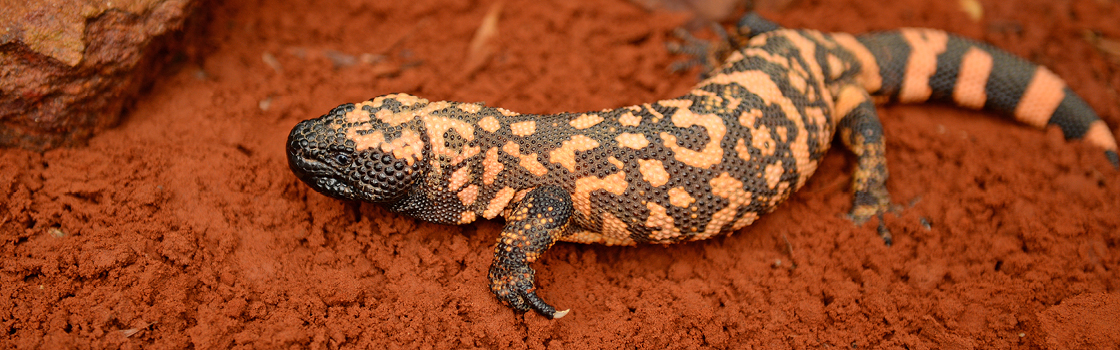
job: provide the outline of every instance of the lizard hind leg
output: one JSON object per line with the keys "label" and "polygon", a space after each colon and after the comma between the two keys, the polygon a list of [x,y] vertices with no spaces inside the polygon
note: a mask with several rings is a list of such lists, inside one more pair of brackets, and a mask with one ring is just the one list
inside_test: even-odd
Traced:
{"label": "lizard hind leg", "polygon": [[722,65],[724,59],[728,57],[730,53],[738,48],[737,40],[717,23],[711,22],[711,29],[719,39],[710,41],[698,38],[682,28],[675,29],[673,33],[680,42],[671,41],[666,43],[666,48],[670,53],[686,55],[690,58],[671,63],[669,69],[673,72],[682,72],[697,66],[701,66],[700,79],[706,78]]}
{"label": "lizard hind leg", "polygon": [[836,115],[842,116],[836,128],[842,143],[857,157],[857,163],[852,179],[853,205],[849,217],[857,224],[861,224],[873,217],[880,217],[878,232],[888,246],[892,243],[892,238],[881,217],[890,208],[890,196],[886,187],[886,181],[888,177],[884,146],[883,130],[873,102],[867,91],[855,84],[841,87],[836,102]]}
{"label": "lizard hind leg", "polygon": [[684,71],[700,65],[702,69],[700,76],[701,80],[707,78],[722,65],[731,53],[746,46],[749,39],[754,36],[783,28],[775,23],[765,19],[756,13],[751,12],[741,17],[734,32],[729,32],[717,23],[711,23],[711,29],[719,39],[710,41],[697,38],[682,28],[677,28],[673,33],[681,42],[667,42],[667,48],[671,53],[691,56],[691,59],[675,62],[670,66],[670,70],[674,72]]}
{"label": "lizard hind leg", "polygon": [[748,38],[761,34],[781,29],[782,27],[776,23],[766,19],[754,12],[749,12],[739,19],[737,28],[740,36]]}
{"label": "lizard hind leg", "polygon": [[542,186],[531,191],[520,201],[516,205],[509,215],[496,247],[494,259],[490,268],[489,275],[491,290],[499,299],[518,311],[527,311],[531,309],[544,316],[555,319],[567,314],[568,310],[558,311],[539,297],[535,291],[535,272],[528,264],[535,261],[567,231],[573,209],[570,195],[563,188],[556,186]]}

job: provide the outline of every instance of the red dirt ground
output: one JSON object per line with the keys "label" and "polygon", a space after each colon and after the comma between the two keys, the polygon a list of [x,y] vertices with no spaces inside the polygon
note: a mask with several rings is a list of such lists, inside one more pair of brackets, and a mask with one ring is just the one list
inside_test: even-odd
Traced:
{"label": "red dirt ground", "polygon": [[[283,144],[292,125],[336,106],[392,92],[407,92],[433,99],[476,101],[533,113],[602,109],[656,100],[685,92],[695,81],[695,73],[670,74],[664,44],[688,15],[645,10],[627,1],[504,1],[488,59],[465,69],[471,40],[494,0],[319,1],[258,0],[209,6],[209,36],[203,60],[170,68],[130,111],[122,126],[94,137],[87,147],[38,152],[0,148],[0,348],[361,348],[386,346],[404,348],[756,348],[856,347],[863,348],[1115,348],[1120,342],[1120,176],[1094,148],[1079,142],[1065,142],[1057,130],[1037,131],[988,114],[934,105],[894,106],[881,109],[887,134],[893,199],[905,209],[885,220],[897,239],[893,248],[882,245],[871,222],[857,228],[841,216],[849,209],[850,157],[838,149],[829,155],[814,178],[782,208],[735,235],[675,246],[609,247],[559,243],[536,266],[544,298],[573,313],[557,321],[512,312],[492,297],[484,280],[501,222],[442,227],[391,214],[377,206],[329,200],[300,183],[287,169]],[[907,26],[941,28],[989,42],[1052,68],[1086,99],[1117,132],[1120,125],[1120,64],[1085,39],[1086,32],[1120,39],[1120,1],[982,0],[983,18],[975,23],[952,1],[803,0],[764,15],[786,26],[858,33]]]}

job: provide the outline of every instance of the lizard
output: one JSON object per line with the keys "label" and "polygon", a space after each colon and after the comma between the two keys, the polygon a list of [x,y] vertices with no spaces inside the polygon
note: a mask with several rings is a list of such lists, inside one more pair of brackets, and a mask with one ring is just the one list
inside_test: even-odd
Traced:
{"label": "lizard", "polygon": [[743,228],[772,210],[805,184],[836,137],[857,159],[851,180],[852,202],[849,217],[856,225],[878,216],[882,238],[890,245],[890,234],[882,228],[882,216],[889,208],[883,129],[875,110],[876,103],[942,101],[966,108],[995,111],[1038,129],[1055,124],[1067,139],[1081,139],[1100,148],[1115,167],[1119,163],[1115,136],[1094,111],[1053,72],[992,46],[934,29],[909,28],[859,35],[784,28],[751,12],[740,19],[737,29],[746,43],[731,50],[717,67],[685,95],[643,104],[591,112],[533,115],[477,103],[434,101],[401,93],[340,105],[320,117],[297,123],[285,144],[290,170],[313,190],[337,199],[379,203],[393,212],[440,224],[470,224],[480,217],[506,219],[488,273],[490,289],[498,299],[519,312],[533,310],[547,318],[562,318],[569,310],[559,311],[538,296],[533,263],[558,241],[612,245],[665,244],[704,239]]}

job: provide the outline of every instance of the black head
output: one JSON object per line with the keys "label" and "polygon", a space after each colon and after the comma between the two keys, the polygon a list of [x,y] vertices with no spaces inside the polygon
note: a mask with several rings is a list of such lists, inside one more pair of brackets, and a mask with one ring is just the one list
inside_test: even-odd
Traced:
{"label": "black head", "polygon": [[321,117],[301,122],[292,129],[287,142],[287,154],[290,168],[298,178],[320,193],[340,199],[376,202],[392,202],[407,195],[417,180],[423,177],[430,147],[421,123],[414,110],[428,104],[425,100],[406,95],[389,95],[358,104],[340,105]]}

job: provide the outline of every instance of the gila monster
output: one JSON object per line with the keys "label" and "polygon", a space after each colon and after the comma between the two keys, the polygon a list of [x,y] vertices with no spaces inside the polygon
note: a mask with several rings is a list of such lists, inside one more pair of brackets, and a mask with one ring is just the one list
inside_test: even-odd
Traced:
{"label": "gila monster", "polygon": [[503,216],[505,221],[489,272],[491,292],[517,311],[533,310],[551,319],[566,315],[537,296],[533,269],[529,266],[557,241],[622,245],[692,241],[740,229],[771,210],[805,184],[829,148],[835,133],[857,159],[852,181],[853,205],[849,216],[857,224],[886,212],[890,204],[882,127],[875,111],[875,102],[948,101],[962,107],[998,111],[1032,127],[1059,126],[1067,139],[1082,139],[1101,148],[1113,165],[1120,164],[1115,137],[1089,106],[1051,71],[988,45],[936,30],[911,28],[864,35],[786,29],[750,13],[738,23],[746,43],[730,52],[721,65],[683,97],[595,112],[542,115],[522,114],[477,103],[435,102],[405,94],[393,94],[339,106],[318,118],[298,123],[291,132],[286,146],[290,169],[310,187],[330,197],[379,203],[392,211],[435,223],[460,224]]}

